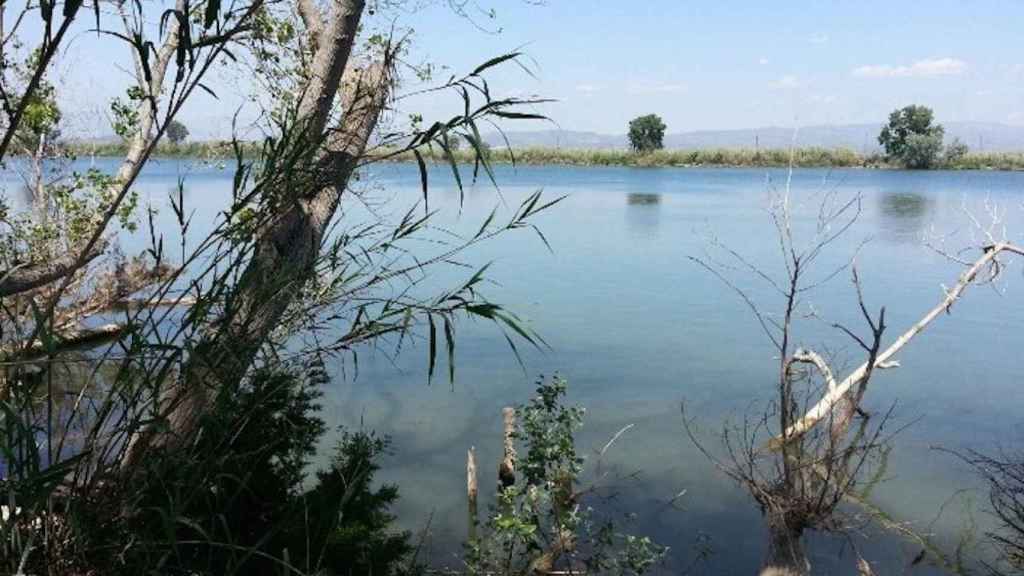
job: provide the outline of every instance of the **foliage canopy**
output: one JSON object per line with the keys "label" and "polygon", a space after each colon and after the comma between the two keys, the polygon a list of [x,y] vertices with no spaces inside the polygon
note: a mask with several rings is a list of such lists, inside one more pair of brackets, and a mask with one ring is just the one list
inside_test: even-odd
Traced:
{"label": "foliage canopy", "polygon": [[666,126],[659,116],[654,114],[648,114],[648,115],[637,117],[629,123],[629,129],[628,136],[631,148],[634,152],[645,153],[664,148],[663,140]]}
{"label": "foliage canopy", "polygon": [[928,168],[935,164],[942,149],[944,129],[941,125],[933,124],[933,112],[930,108],[920,105],[910,105],[896,110],[890,114],[888,123],[881,131],[878,138],[879,143],[884,147],[887,158],[898,161],[908,168]]}
{"label": "foliage canopy", "polygon": [[181,144],[189,135],[189,130],[184,124],[177,120],[172,120],[168,125],[166,131],[168,137],[171,142],[175,144]]}

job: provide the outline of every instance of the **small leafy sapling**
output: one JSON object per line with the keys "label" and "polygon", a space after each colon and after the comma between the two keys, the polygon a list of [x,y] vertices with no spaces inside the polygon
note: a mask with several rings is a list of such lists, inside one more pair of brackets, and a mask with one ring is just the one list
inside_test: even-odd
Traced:
{"label": "small leafy sapling", "polygon": [[604,518],[586,501],[593,491],[578,488],[586,461],[577,451],[575,435],[583,423],[584,409],[577,406],[566,406],[565,399],[568,384],[563,378],[557,376],[537,381],[537,396],[516,409],[516,427],[512,436],[519,445],[517,453],[522,454],[519,473],[513,484],[500,488],[496,503],[478,538],[467,544],[466,562],[472,574],[507,574],[548,573],[563,569],[594,574],[642,574],[659,562],[668,550],[649,539],[621,533],[610,519]]}

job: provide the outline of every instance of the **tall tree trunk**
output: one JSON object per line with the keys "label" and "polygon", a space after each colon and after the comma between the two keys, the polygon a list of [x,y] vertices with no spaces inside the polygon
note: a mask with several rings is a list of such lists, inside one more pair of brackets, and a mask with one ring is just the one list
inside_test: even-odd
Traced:
{"label": "tall tree trunk", "polygon": [[[222,320],[192,351],[178,383],[169,388],[161,408],[168,420],[168,430],[158,435],[152,430],[134,440],[124,463],[131,468],[152,445],[167,447],[192,438],[213,394],[223,387],[236,386],[252,366],[261,346],[266,342],[311,275],[325,235],[344,192],[388,99],[391,76],[388,63],[373,65],[364,70],[346,69],[364,5],[364,0],[334,0],[328,23],[319,28],[318,49],[313,59],[308,82],[298,106],[297,125],[303,129],[307,145],[318,152],[310,184],[295,190],[272,191],[280,197],[278,212],[269,216],[252,257],[227,301]],[[341,85],[345,87],[341,125],[328,127],[331,112]]]}
{"label": "tall tree trunk", "polygon": [[33,207],[36,213],[38,223],[45,226],[49,219],[49,200],[44,182],[44,155],[46,147],[46,136],[44,132],[38,136],[37,145],[31,158],[33,173],[33,188],[32,192],[33,200]]}
{"label": "tall tree trunk", "polygon": [[804,529],[788,514],[783,511],[767,510],[765,515],[768,532],[768,550],[760,572],[760,576],[804,576],[810,574],[810,565],[803,547],[802,538]]}

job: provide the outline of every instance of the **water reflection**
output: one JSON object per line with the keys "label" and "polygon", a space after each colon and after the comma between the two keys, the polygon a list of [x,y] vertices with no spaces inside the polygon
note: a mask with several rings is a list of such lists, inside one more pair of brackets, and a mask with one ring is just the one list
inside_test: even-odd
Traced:
{"label": "water reflection", "polygon": [[636,206],[657,205],[661,203],[662,195],[654,193],[629,193],[627,196],[627,204],[631,206]]}
{"label": "water reflection", "polygon": [[628,228],[634,233],[649,234],[656,230],[659,224],[662,195],[657,193],[647,193],[631,192],[626,195],[627,209],[625,213]]}
{"label": "water reflection", "polygon": [[934,200],[926,195],[911,191],[903,191],[883,190],[878,197],[879,225],[881,238],[889,241],[903,243],[920,241],[921,235],[931,216],[934,206]]}

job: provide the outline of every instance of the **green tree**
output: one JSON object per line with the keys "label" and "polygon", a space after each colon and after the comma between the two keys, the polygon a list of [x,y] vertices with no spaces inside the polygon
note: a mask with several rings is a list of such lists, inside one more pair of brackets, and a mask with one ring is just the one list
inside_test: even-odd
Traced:
{"label": "green tree", "polygon": [[894,111],[890,115],[888,124],[881,130],[878,141],[884,148],[888,159],[897,161],[909,168],[927,168],[933,166],[942,148],[944,129],[941,125],[933,124],[933,111],[928,107],[917,105],[910,105]]}
{"label": "green tree", "polygon": [[629,130],[628,135],[631,149],[635,152],[644,153],[664,148],[663,141],[666,126],[660,117],[654,114],[648,114],[648,115],[637,117],[629,123]]}
{"label": "green tree", "polygon": [[969,147],[958,138],[954,138],[946,147],[943,154],[945,165],[954,165],[963,160],[965,156],[969,153]]}
{"label": "green tree", "polygon": [[176,145],[184,141],[189,135],[189,130],[184,124],[177,120],[172,120],[168,125],[166,131],[167,136],[172,143]]}
{"label": "green tree", "polygon": [[907,139],[901,159],[902,164],[907,168],[916,169],[927,169],[935,166],[942,151],[942,134],[911,134]]}
{"label": "green tree", "polygon": [[[430,90],[465,94],[466,114],[398,133],[377,128],[391,101],[399,99],[402,45],[378,39],[360,18],[377,14],[385,3],[339,0],[320,10],[314,2],[245,0],[228,8],[216,0],[177,1],[160,26],[148,26],[156,17],[141,2],[112,5],[122,18],[106,18],[97,26],[129,42],[122,45],[137,61],[136,76],[111,105],[111,121],[127,148],[122,163],[109,173],[96,169],[44,181],[55,206],[46,219],[28,211],[9,212],[0,197],[0,301],[0,361],[22,367],[4,371],[0,387],[4,433],[0,435],[0,489],[17,519],[0,521],[0,573],[139,573],[159,567],[162,573],[272,573],[245,569],[257,562],[279,568],[305,563],[311,537],[294,546],[278,539],[301,533],[288,525],[304,447],[322,428],[305,419],[307,400],[276,377],[285,347],[314,332],[328,316],[341,327],[330,341],[296,350],[303,359],[324,356],[355,364],[359,348],[421,334],[428,340],[427,379],[435,373],[437,350],[445,351],[448,378],[454,381],[456,320],[466,317],[488,319],[536,344],[530,328],[481,294],[485,268],[437,293],[393,288],[439,266],[454,265],[453,256],[509,231],[532,229],[531,217],[556,203],[533,193],[504,222],[489,217],[472,237],[451,239],[414,254],[404,246],[431,232],[424,154],[455,138],[466,140],[475,169],[495,178],[480,141],[478,124],[494,118],[538,118],[518,109],[536,100],[497,98],[479,88],[487,71],[520,55],[500,55]],[[204,238],[201,232],[179,253],[166,248],[150,217],[150,247],[132,256],[117,251],[118,222],[135,214],[134,184],[179,110],[202,83],[205,72],[231,60],[227,46],[255,62],[257,94],[272,112],[259,124],[267,136],[251,156],[235,141],[235,175],[225,187],[231,199]],[[17,79],[10,66],[0,66],[0,163],[21,149],[17,135],[44,130],[58,119],[44,77],[64,37],[91,38],[73,21],[83,3],[26,12],[56,31],[43,40],[32,70]],[[343,574],[386,573],[379,550],[398,555],[406,546],[403,534],[380,530],[391,521],[386,508],[396,495],[366,479],[346,486],[344,513],[315,508],[338,528],[319,540],[337,548]],[[347,205],[369,200],[344,193],[388,148],[419,157],[424,199],[402,216],[376,218],[370,224],[348,215]],[[333,488],[352,467],[368,470],[369,460],[386,447],[372,438],[351,442],[326,478]],[[186,238],[191,210],[183,179],[170,199],[180,237]],[[91,390],[98,386],[104,391],[78,409],[62,404],[68,390]],[[131,299],[122,323],[94,327],[94,321]],[[10,58],[13,30],[0,36],[0,59]],[[186,302],[174,287],[184,280],[199,289]],[[87,360],[64,360],[79,344],[88,349]],[[48,512],[60,487],[60,519]],[[180,310],[170,324],[160,319],[168,306]],[[453,179],[462,191],[461,167],[452,162]],[[176,334],[171,345],[160,335],[161,328]],[[360,525],[352,524],[362,510],[371,516]],[[337,494],[324,488],[313,496]]]}

